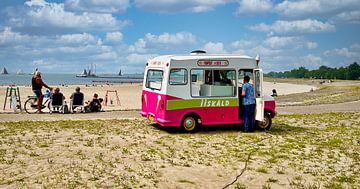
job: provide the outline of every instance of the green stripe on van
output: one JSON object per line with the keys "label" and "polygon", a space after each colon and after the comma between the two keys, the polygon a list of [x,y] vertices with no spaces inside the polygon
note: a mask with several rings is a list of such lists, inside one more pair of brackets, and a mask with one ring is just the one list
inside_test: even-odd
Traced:
{"label": "green stripe on van", "polygon": [[229,107],[238,106],[239,100],[238,102],[238,98],[219,98],[215,99],[201,99],[181,100],[168,100],[167,103],[167,110],[175,110],[191,108],[214,107]]}

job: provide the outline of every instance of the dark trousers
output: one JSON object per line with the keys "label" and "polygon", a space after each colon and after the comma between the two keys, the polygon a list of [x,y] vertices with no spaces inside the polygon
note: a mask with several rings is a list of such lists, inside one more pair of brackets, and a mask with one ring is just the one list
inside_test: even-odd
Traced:
{"label": "dark trousers", "polygon": [[255,122],[254,118],[255,120],[255,104],[251,104],[249,105],[243,105],[243,113],[244,127],[245,131],[249,130],[249,129],[253,130],[254,128]]}

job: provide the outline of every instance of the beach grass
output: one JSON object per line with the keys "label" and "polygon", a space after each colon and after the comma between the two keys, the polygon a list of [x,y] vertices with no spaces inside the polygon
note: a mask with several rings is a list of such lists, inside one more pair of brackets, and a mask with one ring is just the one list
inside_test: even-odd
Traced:
{"label": "beach grass", "polygon": [[284,95],[279,96],[276,98],[277,104],[281,106],[286,105],[309,105],[330,104],[348,102],[356,101],[360,100],[360,82],[359,85],[355,85],[341,86],[338,85],[322,86],[318,89],[313,91],[314,92],[299,93]]}
{"label": "beach grass", "polygon": [[280,115],[274,119],[273,126],[270,131],[260,131],[253,133],[242,133],[237,126],[210,127],[193,134],[183,133],[176,129],[164,129],[143,119],[127,120],[62,121],[26,122],[0,122],[0,188],[26,188],[30,187],[63,188],[91,187],[110,188],[114,187],[125,188],[200,188],[208,186],[219,188],[233,181],[248,161],[247,170],[234,184],[232,188],[360,188],[360,113],[324,113],[307,115]]}

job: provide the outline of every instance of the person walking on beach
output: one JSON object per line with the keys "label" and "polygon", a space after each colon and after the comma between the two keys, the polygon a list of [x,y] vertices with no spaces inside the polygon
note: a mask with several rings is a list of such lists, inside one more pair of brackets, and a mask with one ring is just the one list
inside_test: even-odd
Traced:
{"label": "person walking on beach", "polygon": [[44,113],[41,111],[42,107],[42,103],[44,95],[42,93],[42,88],[43,86],[51,90],[52,90],[52,88],[45,84],[42,79],[41,77],[41,73],[40,71],[36,71],[34,74],[34,76],[32,78],[32,89],[38,100],[37,101],[37,105],[38,113]]}
{"label": "person walking on beach", "polygon": [[[242,94],[241,94],[243,97],[243,110],[244,130],[245,132],[252,131],[254,130],[255,120],[254,121],[255,115],[255,99],[254,92],[252,84],[249,83],[250,79],[250,77],[249,76],[245,76],[244,79],[244,83],[242,86]],[[250,124],[250,129],[249,127]]]}

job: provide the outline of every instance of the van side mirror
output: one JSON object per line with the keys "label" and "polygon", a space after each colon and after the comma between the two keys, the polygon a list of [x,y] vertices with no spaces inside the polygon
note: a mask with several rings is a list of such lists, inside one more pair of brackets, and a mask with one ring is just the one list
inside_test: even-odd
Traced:
{"label": "van side mirror", "polygon": [[191,74],[191,81],[193,82],[197,82],[197,75],[193,74],[192,76]]}

